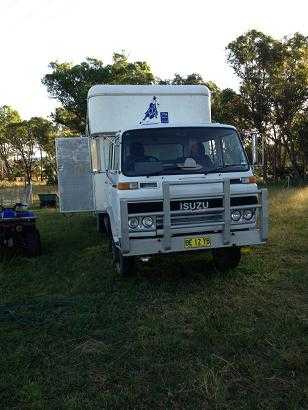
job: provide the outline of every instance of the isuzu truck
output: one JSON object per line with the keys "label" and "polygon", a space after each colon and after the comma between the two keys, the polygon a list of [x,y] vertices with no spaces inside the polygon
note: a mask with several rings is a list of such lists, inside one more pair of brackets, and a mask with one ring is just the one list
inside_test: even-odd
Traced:
{"label": "isuzu truck", "polygon": [[136,258],[146,259],[157,254],[211,251],[217,268],[223,270],[237,267],[241,257],[241,247],[265,244],[268,235],[267,190],[258,188],[238,132],[232,125],[211,123],[210,90],[204,85],[95,85],[88,91],[87,112],[87,125],[84,138],[61,138],[56,141],[60,206],[62,212],[94,211],[97,215],[99,229],[105,231],[110,239],[115,266],[118,272],[125,275],[133,271]]}

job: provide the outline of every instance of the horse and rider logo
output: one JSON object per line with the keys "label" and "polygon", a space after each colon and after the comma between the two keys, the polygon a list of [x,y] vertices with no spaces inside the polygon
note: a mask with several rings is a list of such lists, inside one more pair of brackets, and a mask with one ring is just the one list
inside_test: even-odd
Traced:
{"label": "horse and rider logo", "polygon": [[[159,112],[158,113],[159,102],[157,96],[153,96],[152,100],[149,104],[148,108],[145,113],[143,118],[140,122],[140,124],[153,123],[151,124],[156,123],[156,122],[151,122],[153,119],[154,121],[158,118]],[[168,116],[168,112],[160,112],[160,121],[162,123],[168,123],[169,121]]]}

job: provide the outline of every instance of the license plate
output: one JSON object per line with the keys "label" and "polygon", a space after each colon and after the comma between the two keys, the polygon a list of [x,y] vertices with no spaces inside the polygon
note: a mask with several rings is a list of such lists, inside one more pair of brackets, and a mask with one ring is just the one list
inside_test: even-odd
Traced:
{"label": "license plate", "polygon": [[211,243],[209,238],[205,237],[197,237],[193,238],[185,238],[184,241],[184,247],[187,248],[206,248],[211,246]]}

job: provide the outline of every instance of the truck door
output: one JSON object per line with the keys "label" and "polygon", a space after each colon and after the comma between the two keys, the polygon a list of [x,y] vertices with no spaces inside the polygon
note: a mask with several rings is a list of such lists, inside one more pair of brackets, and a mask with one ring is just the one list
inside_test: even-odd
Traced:
{"label": "truck door", "polygon": [[97,212],[105,213],[108,205],[107,198],[107,175],[106,171],[108,167],[109,143],[107,138],[96,137],[92,137],[90,140],[92,162],[93,180],[95,195],[95,207]]}
{"label": "truck door", "polygon": [[61,212],[71,212],[94,211],[93,178],[92,179],[90,152],[89,145],[89,138],[85,137],[76,137],[74,138],[60,138],[56,139],[56,151],[58,178],[59,203]]}

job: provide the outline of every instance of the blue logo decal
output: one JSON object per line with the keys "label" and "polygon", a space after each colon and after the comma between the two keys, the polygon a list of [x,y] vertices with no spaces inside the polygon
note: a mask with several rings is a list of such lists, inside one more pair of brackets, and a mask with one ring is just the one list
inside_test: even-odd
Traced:
{"label": "blue logo decal", "polygon": [[147,119],[151,120],[158,117],[158,107],[159,105],[158,100],[156,96],[153,96],[153,98],[149,105],[148,109],[147,110],[144,115],[144,117],[140,123],[140,124],[144,123]]}
{"label": "blue logo decal", "polygon": [[161,123],[169,123],[168,112],[160,112],[160,115]]}

